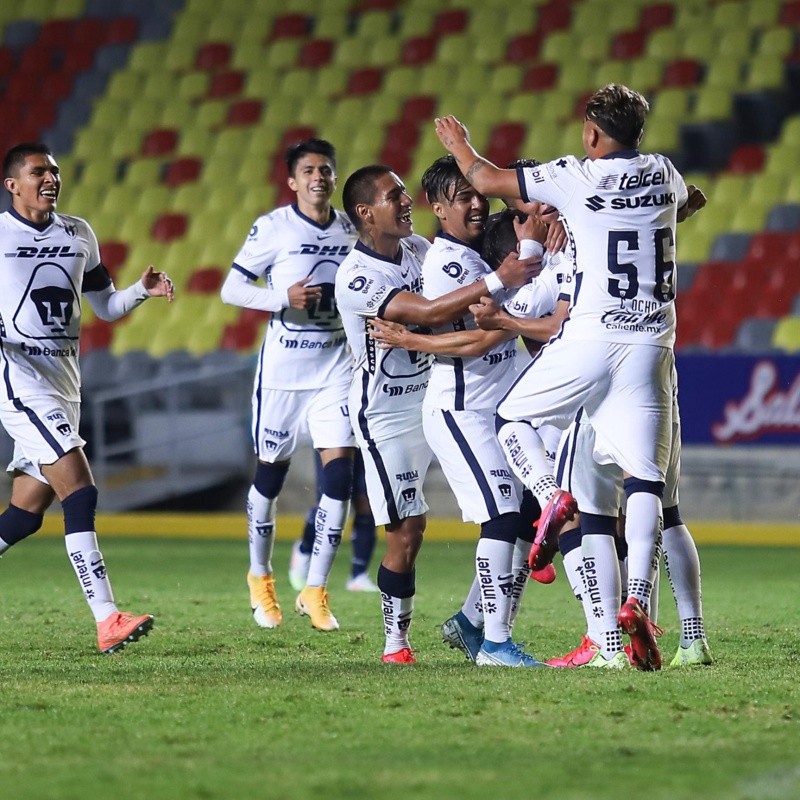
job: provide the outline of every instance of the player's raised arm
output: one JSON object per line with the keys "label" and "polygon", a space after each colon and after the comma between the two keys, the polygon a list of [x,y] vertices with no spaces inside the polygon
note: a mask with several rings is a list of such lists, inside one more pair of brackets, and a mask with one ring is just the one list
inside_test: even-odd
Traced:
{"label": "player's raised arm", "polygon": [[469,142],[469,134],[467,128],[452,115],[435,119],[435,127],[437,135],[443,145],[455,158],[460,169],[467,180],[482,194],[488,197],[517,198],[521,197],[516,171],[500,168],[478,154]]}

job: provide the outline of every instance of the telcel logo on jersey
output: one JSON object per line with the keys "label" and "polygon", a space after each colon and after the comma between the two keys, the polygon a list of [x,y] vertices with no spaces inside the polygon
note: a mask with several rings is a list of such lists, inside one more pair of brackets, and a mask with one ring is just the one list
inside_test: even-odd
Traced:
{"label": "telcel logo on jersey", "polygon": [[666,183],[666,178],[662,170],[648,173],[629,175],[625,172],[620,176],[619,187],[620,190],[633,189],[662,185]]}

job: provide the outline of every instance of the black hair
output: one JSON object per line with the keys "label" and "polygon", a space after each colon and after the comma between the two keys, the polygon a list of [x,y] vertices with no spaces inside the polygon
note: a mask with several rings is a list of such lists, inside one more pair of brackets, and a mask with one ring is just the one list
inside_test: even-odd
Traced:
{"label": "black hair", "polygon": [[23,165],[27,156],[37,154],[53,156],[51,149],[46,145],[40,142],[24,142],[16,145],[8,150],[5,155],[3,161],[3,178],[15,177]]}
{"label": "black hair", "polygon": [[315,138],[311,138],[296,143],[288,147],[285,154],[284,159],[287,166],[289,175],[293,176],[298,162],[302,157],[310,153],[318,154],[323,156],[329,160],[334,168],[336,167],[336,153],[335,148],[331,143],[326,140]]}
{"label": "black hair", "polygon": [[460,170],[455,159],[452,155],[446,155],[435,160],[425,171],[421,180],[422,186],[426,193],[426,197],[429,203],[445,201],[449,203],[453,203],[459,183],[467,183]]}
{"label": "black hair", "polygon": [[361,221],[356,212],[356,206],[360,204],[370,205],[374,203],[376,192],[376,180],[383,175],[394,172],[389,166],[378,164],[373,164],[362,167],[350,175],[344,185],[343,192],[343,204],[344,210],[357,230],[361,231]]}
{"label": "black hair", "polygon": [[509,253],[516,250],[518,242],[517,235],[514,225],[514,220],[525,221],[525,215],[518,211],[507,209],[503,211],[490,215],[486,224],[481,253],[482,259],[495,271]]}
{"label": "black hair", "polygon": [[533,168],[541,166],[541,162],[535,159],[527,158],[520,158],[512,162],[506,166],[506,169]]}
{"label": "black hair", "polygon": [[585,117],[596,124],[605,134],[625,148],[632,149],[637,148],[643,136],[646,115],[649,111],[648,101],[639,93],[621,84],[608,84],[592,94],[587,103]]}

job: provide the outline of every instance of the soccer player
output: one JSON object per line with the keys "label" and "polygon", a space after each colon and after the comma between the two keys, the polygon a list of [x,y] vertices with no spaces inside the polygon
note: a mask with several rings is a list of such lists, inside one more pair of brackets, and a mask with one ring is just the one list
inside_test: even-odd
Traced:
{"label": "soccer player", "polygon": [[664,483],[671,436],[671,380],[675,329],[674,284],[675,227],[680,209],[682,217],[693,212],[685,183],[668,159],[658,154],[642,154],[637,151],[649,106],[641,94],[613,83],[595,92],[588,100],[582,138],[587,160],[567,156],[534,169],[502,170],[479,156],[469,143],[467,129],[453,117],[436,119],[436,131],[445,148],[454,154],[466,178],[486,196],[532,198],[555,206],[564,216],[576,257],[576,287],[569,316],[559,337],[544,347],[498,406],[498,433],[511,465],[544,507],[535,543],[547,554],[555,552],[559,528],[578,510],[573,496],[558,487],[548,467],[538,426],[549,421],[565,428],[583,407],[596,433],[596,456],[601,463],[614,462],[625,471],[629,565],[627,599],[619,613],[620,625],[629,635],[641,669],[657,668],[661,661],[652,625],[645,612],[652,589],[651,568],[660,531]]}
{"label": "soccer player", "polygon": [[415,325],[441,325],[458,318],[484,294],[525,283],[538,269],[531,261],[510,256],[496,272],[472,282],[468,280],[458,290],[429,301],[422,297],[421,266],[430,243],[413,232],[411,216],[412,200],[399,177],[387,165],[369,165],[358,170],[347,179],[343,194],[344,207],[358,231],[358,241],[336,275],[336,296],[355,363],[350,399],[353,427],[365,461],[368,496],[377,524],[386,525],[387,549],[378,573],[385,633],[383,663],[415,663],[408,637],[415,591],[415,562],[425,527],[427,506],[421,489],[431,454],[422,432],[421,402],[430,377],[431,357],[401,350],[380,350],[369,334],[369,319],[375,317]]}
{"label": "soccer player", "polygon": [[[354,441],[348,416],[347,397],[350,379],[350,356],[333,292],[336,271],[353,244],[356,232],[346,215],[330,206],[336,183],[335,147],[323,139],[309,139],[288,147],[285,156],[289,174],[288,185],[296,194],[296,202],[257,218],[220,292],[223,302],[272,312],[261,350],[254,383],[252,433],[258,462],[247,502],[250,565],[247,578],[254,620],[262,628],[276,628],[283,620],[275,588],[272,560],[275,531],[276,503],[300,437],[307,432],[322,461],[322,491],[315,518],[316,537],[304,588],[296,598],[295,609],[310,618],[312,627],[322,631],[337,631],[339,624],[329,607],[327,581],[347,516],[352,489]],[[260,276],[266,281],[266,288],[254,285]]]}
{"label": "soccer player", "polygon": [[63,509],[67,553],[97,626],[98,646],[102,653],[114,653],[148,633],[154,625],[153,615],[134,615],[117,609],[97,539],[95,520],[98,492],[83,449],[85,442],[79,435],[80,399],[79,341],[82,293],[100,318],[110,321],[125,315],[153,295],[173,299],[173,286],[167,275],[148,267],[138,282],[124,290],[117,290],[102,263],[95,234],[84,219],[55,213],[62,185],[58,164],[48,147],[40,143],[23,143],[9,149],[3,160],[4,185],[11,195],[11,208],[0,215],[0,258],[4,264],[0,277],[0,357],[3,367],[3,391],[0,403],[0,422],[14,442],[13,459],[8,468],[13,474],[10,504],[0,517],[0,554],[40,529],[45,511],[57,496]]}
{"label": "soccer player", "polygon": [[[350,575],[345,585],[346,591],[373,593],[379,590],[369,576],[368,571],[376,541],[376,532],[374,520],[366,492],[363,457],[357,448],[354,458],[354,476],[352,501],[353,521],[351,535],[351,552]],[[289,566],[289,579],[293,588],[300,591],[305,584],[315,539],[315,530],[314,525],[317,508],[316,504],[307,513],[301,538],[294,543]],[[317,504],[321,493],[320,488],[323,480],[321,463],[317,455],[315,462],[317,477]]]}

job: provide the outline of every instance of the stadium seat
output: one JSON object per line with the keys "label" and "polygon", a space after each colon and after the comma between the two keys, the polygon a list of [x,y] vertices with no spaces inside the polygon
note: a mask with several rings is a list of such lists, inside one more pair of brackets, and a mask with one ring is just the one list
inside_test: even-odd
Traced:
{"label": "stadium seat", "polygon": [[303,44],[298,55],[297,65],[301,67],[315,69],[323,66],[329,63],[332,59],[334,48],[334,42],[329,39],[313,39]]}
{"label": "stadium seat", "polygon": [[774,330],[778,321],[770,318],[746,318],[741,323],[736,333],[733,345],[736,350],[747,353],[764,353],[774,349],[773,340]]}
{"label": "stadium seat", "polygon": [[731,155],[727,170],[732,173],[743,174],[747,174],[760,172],[764,166],[765,158],[764,149],[759,145],[741,145],[735,149]]}
{"label": "stadium seat", "polygon": [[197,50],[194,62],[195,69],[209,71],[220,71],[228,68],[232,55],[232,46],[226,42],[207,42]]}
{"label": "stadium seat", "polygon": [[142,142],[141,155],[150,157],[155,156],[171,154],[175,149],[178,142],[178,131],[173,129],[157,129],[151,131],[147,134]]}
{"label": "stadium seat", "polygon": [[682,58],[669,62],[664,70],[662,83],[664,87],[688,87],[693,86],[699,83],[702,75],[702,70],[700,62],[692,58]]}
{"label": "stadium seat", "polygon": [[614,36],[610,46],[610,54],[613,59],[627,60],[641,57],[644,53],[645,48],[646,36],[645,32],[639,28],[635,30],[621,31]]}
{"label": "stadium seat", "polygon": [[263,103],[259,100],[254,100],[242,100],[231,105],[226,118],[226,124],[232,126],[245,126],[254,125],[260,120],[263,108]]}
{"label": "stadium seat", "polygon": [[541,45],[541,38],[539,34],[535,33],[527,33],[518,35],[509,40],[506,47],[505,56],[505,60],[510,63],[527,63],[537,59]]}
{"label": "stadium seat", "polygon": [[559,66],[556,62],[544,62],[530,67],[525,73],[523,77],[521,87],[524,91],[533,92],[542,92],[554,88],[558,78]]}
{"label": "stadium seat", "polygon": [[159,215],[154,222],[151,231],[151,238],[158,242],[169,242],[181,238],[186,234],[188,223],[186,215],[180,214],[170,214],[169,213]]}
{"label": "stadium seat", "polygon": [[656,3],[642,8],[639,23],[639,29],[648,33],[659,28],[668,27],[673,24],[675,14],[675,10],[672,3]]}

